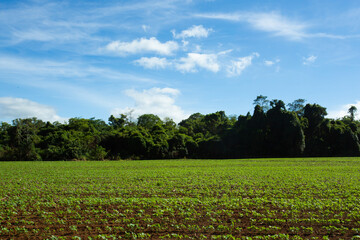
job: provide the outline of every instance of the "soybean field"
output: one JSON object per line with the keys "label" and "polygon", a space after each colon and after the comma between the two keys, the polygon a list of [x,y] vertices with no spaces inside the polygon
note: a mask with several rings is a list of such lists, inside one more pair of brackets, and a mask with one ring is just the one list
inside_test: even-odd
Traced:
{"label": "soybean field", "polygon": [[105,161],[60,162],[0,162],[0,239],[360,239],[360,158],[284,158],[276,159],[200,160]]}

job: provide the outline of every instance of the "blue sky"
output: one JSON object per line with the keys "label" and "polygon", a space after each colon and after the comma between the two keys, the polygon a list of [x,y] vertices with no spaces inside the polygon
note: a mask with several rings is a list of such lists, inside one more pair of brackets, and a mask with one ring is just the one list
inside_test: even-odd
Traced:
{"label": "blue sky", "polygon": [[71,117],[98,118],[105,120],[112,114],[130,113],[133,118],[145,113],[154,113],[162,118],[171,117],[177,122],[196,112],[205,114],[223,110],[229,115],[238,115],[253,111],[252,101],[260,94],[289,103],[296,99],[303,98],[309,103],[317,103],[327,108],[330,117],[337,118],[346,115],[350,105],[356,105],[360,110],[360,2],[356,0],[266,1],[164,0],[138,1],[4,1],[0,1],[0,121],[10,121],[15,118],[36,117],[48,121],[63,121]]}

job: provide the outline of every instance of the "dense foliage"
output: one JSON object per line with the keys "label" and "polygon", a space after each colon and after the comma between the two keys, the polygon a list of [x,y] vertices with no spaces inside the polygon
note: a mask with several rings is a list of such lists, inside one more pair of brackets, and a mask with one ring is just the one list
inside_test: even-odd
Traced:
{"label": "dense foliage", "polygon": [[140,115],[136,122],[130,121],[128,116],[123,114],[117,117],[110,116],[108,123],[97,119],[70,118],[68,122],[63,124],[58,122],[44,122],[35,118],[13,120],[12,124],[2,122],[0,126],[0,160],[92,160],[115,159],[154,159],[177,158],[229,158],[262,157],[328,156],[360,156],[360,122],[355,120],[356,107],[352,106],[349,110],[349,116],[337,120],[324,118],[327,114],[325,108],[317,104],[308,104],[304,106],[305,99],[299,99],[287,105],[281,100],[268,101],[267,97],[259,95],[254,101],[255,106],[253,114],[241,115],[237,118],[233,116],[228,116],[222,111],[205,115],[196,113],[177,124],[170,119],[161,120],[158,116],[151,114]]}
{"label": "dense foliage", "polygon": [[100,162],[96,161],[26,162],[0,162],[0,239],[47,239],[51,240],[80,239],[172,239],[236,240],[323,239],[359,239],[360,229],[360,158],[342,158],[300,158],[224,160],[112,161]]}

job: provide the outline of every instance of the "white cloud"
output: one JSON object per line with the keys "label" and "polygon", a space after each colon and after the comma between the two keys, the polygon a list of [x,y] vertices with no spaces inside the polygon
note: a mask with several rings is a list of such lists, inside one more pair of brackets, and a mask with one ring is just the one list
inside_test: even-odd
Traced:
{"label": "white cloud", "polygon": [[228,49],[230,50],[225,50],[218,53],[219,57],[221,55],[227,55],[227,54],[232,52],[234,50],[232,49]]}
{"label": "white cloud", "polygon": [[143,114],[154,114],[162,118],[168,117],[172,118],[175,122],[179,122],[189,116],[189,114],[186,114],[179,106],[175,105],[175,98],[180,94],[179,90],[171,88],[153,88],[141,91],[137,91],[132,89],[125,92],[127,96],[131,97],[135,101],[135,105],[133,108],[129,107],[123,108],[116,108],[112,110],[111,115],[118,115],[121,113],[125,113],[132,112],[132,117],[136,118]]}
{"label": "white cloud", "polygon": [[[134,63],[139,65],[145,68],[152,69],[164,69],[168,67],[171,67],[176,70],[180,71],[184,73],[187,72],[191,72],[193,73],[198,71],[201,69],[205,69],[211,71],[215,73],[221,70],[221,66],[217,58],[232,52],[231,48],[230,50],[222,51],[218,53],[214,54],[207,54],[195,52],[188,53],[186,57],[183,57],[179,59],[170,59],[154,57],[149,58],[147,57],[143,57],[139,59],[134,61]],[[199,45],[197,50],[201,50]]]}
{"label": "white cloud", "polygon": [[317,56],[312,55],[308,57],[303,57],[303,64],[305,65],[309,65],[315,62],[317,58]]}
{"label": "white cloud", "polygon": [[213,31],[211,28],[207,29],[206,29],[201,25],[193,25],[191,28],[184,30],[180,33],[178,34],[177,35],[175,30],[172,30],[172,35],[173,33],[174,38],[187,38],[191,37],[200,38],[204,37],[204,38],[208,37],[209,33]]}
{"label": "white cloud", "polygon": [[156,81],[146,78],[138,77],[134,75],[123,73],[119,71],[113,70],[106,68],[95,67],[90,65],[85,65],[80,62],[66,62],[42,60],[34,59],[30,58],[28,59],[9,56],[0,56],[0,69],[4,75],[6,73],[12,76],[23,74],[30,75],[31,77],[48,78],[50,77],[61,78],[65,77],[79,80],[84,79],[88,81],[90,79],[99,79],[111,81],[115,80],[120,81],[126,80],[127,81],[146,82],[150,82],[155,83]]}
{"label": "white cloud", "polygon": [[[103,30],[115,29],[115,31],[128,30],[133,30],[140,25],[144,23],[159,29],[163,24],[169,24],[170,20],[174,22],[181,18],[181,13],[177,10],[182,2],[164,1],[142,1],[137,3],[129,2],[101,4],[93,4],[86,2],[81,3],[81,11],[70,3],[64,4],[58,1],[32,1],[21,4],[6,4],[1,1],[0,23],[3,31],[0,32],[1,39],[11,44],[16,44],[26,41],[36,41],[47,42],[47,47],[51,46],[57,49],[59,44],[72,42],[65,47],[77,50],[85,45],[93,47],[99,45],[99,41],[108,41],[108,38],[102,34]],[[37,46],[32,45],[33,48]]]}
{"label": "white cloud", "polygon": [[326,38],[335,39],[358,38],[360,35],[337,35],[325,33],[317,32],[319,33],[309,33],[308,29],[312,26],[304,22],[297,21],[289,19],[281,14],[273,12],[267,13],[241,12],[243,13],[233,13],[227,14],[221,13],[195,14],[195,17],[214,19],[229,21],[240,22],[245,22],[249,24],[253,28],[257,30],[271,33],[275,36],[279,36],[284,37],[290,40],[300,40],[306,38]]}
{"label": "white cloud", "polygon": [[245,57],[238,58],[238,60],[236,61],[231,61],[231,66],[230,64],[227,68],[227,74],[229,77],[236,76],[240,75],[244,70],[252,64],[252,61],[254,57],[258,57],[259,55],[258,53],[254,53],[250,55]]}
{"label": "white cloud", "polygon": [[214,72],[218,72],[220,69],[219,63],[218,63],[216,54],[208,54],[192,53],[188,53],[187,57],[182,57],[176,65],[176,69],[183,72],[196,72],[199,68],[203,68],[210,71]]}
{"label": "white cloud", "polygon": [[130,42],[113,41],[106,46],[106,50],[122,55],[142,53],[147,52],[156,53],[162,55],[170,55],[179,48],[178,43],[173,41],[168,41],[164,43],[162,43],[154,37],[147,39],[146,38],[136,39]]}
{"label": "white cloud", "polygon": [[[359,113],[360,109],[360,101],[356,101],[356,103],[352,104],[348,104],[344,105],[339,108],[335,110],[329,110],[327,111],[328,113],[327,117],[336,119],[341,118],[345,116],[349,116],[349,115],[348,111],[351,106],[355,106],[358,110]],[[356,116],[355,118],[359,120],[358,114],[354,115]]]}
{"label": "white cloud", "polygon": [[183,47],[186,51],[186,47],[188,46],[189,42],[190,41],[182,40],[183,46]]}
{"label": "white cloud", "polygon": [[266,60],[265,59],[264,64],[267,66],[271,66],[275,64],[275,62],[274,61]]}
{"label": "white cloud", "polygon": [[[49,93],[59,94],[67,99],[84,102],[93,106],[98,106],[111,109],[116,106],[113,98],[117,99],[118,93],[113,93],[113,89],[123,85],[124,83],[153,84],[158,83],[155,80],[106,68],[96,67],[78,62],[63,62],[43,60],[39,60],[35,58],[31,58],[27,59],[8,56],[2,56],[0,59],[0,71],[2,75],[0,79],[0,83],[14,84],[23,87],[23,86],[41,89]],[[91,85],[101,80],[102,84],[94,89]],[[106,88],[109,84],[113,87],[110,89]]]}
{"label": "white cloud", "polygon": [[201,50],[201,46],[200,45],[196,45],[195,48],[195,52],[200,52]]}
{"label": "white cloud", "polygon": [[147,32],[150,27],[147,25],[142,25],[142,28],[144,32]]}
{"label": "white cloud", "polygon": [[55,121],[63,122],[66,121],[66,118],[63,118],[57,115],[55,109],[52,107],[34,102],[27,99],[20,98],[4,97],[0,97],[0,118],[3,119],[29,118],[34,117],[46,121],[54,122]]}
{"label": "white cloud", "polygon": [[224,20],[231,21],[244,21],[244,19],[243,15],[236,13],[206,13],[204,14],[195,14],[194,16],[196,17],[212,19]]}
{"label": "white cloud", "polygon": [[220,13],[210,14],[197,14],[196,16],[198,17],[215,19],[231,21],[242,22],[247,22],[255,29],[272,33],[277,36],[280,36],[288,38],[292,40],[298,40],[307,36],[305,32],[307,25],[303,23],[290,20],[281,15],[277,13],[258,13],[246,12],[244,13],[224,14]]}
{"label": "white cloud", "polygon": [[272,66],[277,63],[281,61],[278,59],[275,60],[265,60],[264,63],[266,66]]}
{"label": "white cloud", "polygon": [[288,38],[292,40],[298,40],[304,38],[306,35],[305,31],[307,27],[306,24],[290,20],[278,14],[274,13],[258,13],[256,14],[250,14],[247,16],[247,20],[255,29],[272,33],[276,36],[280,36]]}
{"label": "white cloud", "polygon": [[134,61],[134,63],[138,64],[143,67],[145,68],[152,69],[163,69],[171,65],[171,61],[170,63],[166,58],[150,57],[152,58],[145,57],[143,57],[139,59]]}
{"label": "white cloud", "polygon": [[35,29],[29,29],[31,30],[18,31],[14,31],[13,34],[16,39],[20,42],[21,41],[31,40],[32,41],[43,41],[43,42],[47,41],[51,41],[55,39],[55,35],[50,33],[43,30]]}

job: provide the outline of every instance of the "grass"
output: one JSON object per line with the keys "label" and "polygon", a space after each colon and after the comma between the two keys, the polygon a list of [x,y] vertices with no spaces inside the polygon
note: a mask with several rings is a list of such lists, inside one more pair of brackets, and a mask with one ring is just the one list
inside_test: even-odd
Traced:
{"label": "grass", "polygon": [[360,233],[360,158],[307,158],[287,159],[202,160],[117,161],[91,162],[0,162],[0,239],[173,239],[352,239],[356,239]]}

